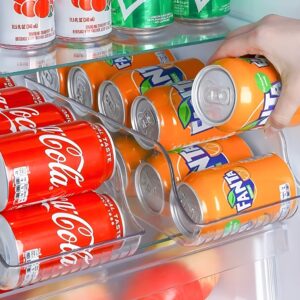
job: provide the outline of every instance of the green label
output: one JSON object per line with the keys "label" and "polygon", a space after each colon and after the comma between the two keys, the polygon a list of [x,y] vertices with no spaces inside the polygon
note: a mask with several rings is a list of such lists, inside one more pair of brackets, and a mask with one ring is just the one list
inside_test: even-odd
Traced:
{"label": "green label", "polygon": [[258,87],[263,93],[267,93],[271,88],[272,84],[268,76],[265,74],[261,72],[257,72],[255,76],[255,80]]}

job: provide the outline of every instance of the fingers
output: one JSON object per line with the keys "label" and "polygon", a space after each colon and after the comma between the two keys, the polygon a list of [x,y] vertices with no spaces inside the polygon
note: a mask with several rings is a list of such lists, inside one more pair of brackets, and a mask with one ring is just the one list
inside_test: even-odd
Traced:
{"label": "fingers", "polygon": [[254,24],[249,24],[241,27],[231,32],[227,35],[226,39],[229,39],[245,33],[247,33],[254,29],[256,27],[256,23],[252,23]]}

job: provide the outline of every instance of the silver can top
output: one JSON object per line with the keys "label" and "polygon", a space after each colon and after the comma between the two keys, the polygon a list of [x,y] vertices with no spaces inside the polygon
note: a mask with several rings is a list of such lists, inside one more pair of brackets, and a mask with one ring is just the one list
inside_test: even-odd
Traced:
{"label": "silver can top", "polygon": [[138,198],[145,211],[154,213],[159,214],[163,211],[165,203],[164,188],[160,175],[151,164],[144,162],[137,167],[135,175],[135,185]]}
{"label": "silver can top", "polygon": [[178,194],[180,203],[178,203],[178,199],[175,196],[174,192],[171,192],[170,198],[171,210],[172,217],[177,227],[180,232],[188,237],[194,237],[196,233],[199,236],[200,228],[196,225],[201,223],[203,219],[201,206],[200,199],[198,199],[197,195],[193,189],[188,184],[184,183],[180,183],[177,187]]}
{"label": "silver can top", "polygon": [[[109,81],[104,81],[100,86],[98,93],[98,102],[99,112],[123,126],[125,122],[125,109],[123,99],[121,94],[117,86],[113,82]],[[113,122],[111,122],[107,119],[102,121],[110,131],[115,132],[119,130],[119,127]]]}
{"label": "silver can top", "polygon": [[192,89],[192,104],[198,117],[209,125],[216,126],[224,124],[231,116],[234,110],[236,103],[236,89],[231,75],[223,67],[216,65],[211,65],[202,69],[195,78]]}
{"label": "silver can top", "polygon": [[[141,134],[152,140],[157,141],[159,140],[160,132],[160,126],[158,118],[158,114],[154,106],[149,99],[144,96],[140,96],[135,99],[132,105],[131,110],[131,125],[133,129],[137,131]],[[154,148],[154,144],[149,141],[138,136],[135,136],[135,138],[140,145],[144,148],[149,150]]]}
{"label": "silver can top", "polygon": [[48,69],[50,70],[45,70],[37,72],[37,79],[38,83],[39,83],[57,92],[60,92],[60,82],[59,75],[57,69]]}
{"label": "silver can top", "polygon": [[82,104],[86,106],[91,108],[93,103],[93,94],[92,89],[89,78],[84,70],[80,67],[72,67],[69,72],[67,84],[69,97]]}

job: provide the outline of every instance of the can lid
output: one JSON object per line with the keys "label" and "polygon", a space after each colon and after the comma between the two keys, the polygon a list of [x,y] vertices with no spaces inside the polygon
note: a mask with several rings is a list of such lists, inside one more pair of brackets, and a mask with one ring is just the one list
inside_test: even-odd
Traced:
{"label": "can lid", "polygon": [[60,92],[60,82],[59,75],[57,71],[57,69],[50,69],[48,70],[38,71],[36,77],[37,75],[37,81],[41,84],[51,89],[57,91],[55,92]]}
{"label": "can lid", "polygon": [[[118,123],[123,126],[125,122],[125,109],[123,99],[121,94],[117,86],[113,82],[109,81],[104,81],[100,86],[98,93],[98,102],[99,112]],[[107,119],[102,121],[110,131],[115,132],[119,130],[119,127],[113,122],[111,122]]]}
{"label": "can lid", "polygon": [[19,266],[19,257],[18,255],[16,239],[10,225],[4,217],[0,214],[0,226],[1,230],[0,239],[0,255],[1,257],[7,265],[4,265],[1,261],[0,266],[0,285],[1,289],[13,289],[17,287],[19,279],[20,273],[20,268],[14,266]]}
{"label": "can lid", "polygon": [[[160,133],[160,129],[158,117],[158,114],[154,106],[148,98],[144,96],[138,96],[134,101],[131,108],[131,122],[132,128],[148,138],[155,141],[159,140]],[[154,143],[153,143],[138,136],[135,136],[135,138],[140,145],[144,148],[149,150],[154,148]]]}
{"label": "can lid", "polygon": [[[116,148],[116,152],[117,168],[118,166],[116,175],[120,177],[120,181],[122,181],[116,185],[122,184],[125,189],[127,188],[128,184],[128,180],[126,167],[124,159],[122,155],[119,150],[119,149]],[[120,171],[120,174],[118,174],[118,171]]]}
{"label": "can lid", "polygon": [[0,175],[1,181],[0,206],[0,212],[2,212],[6,207],[8,202],[9,192],[8,185],[8,181],[6,167],[4,159],[2,155],[2,153],[0,153]]}
{"label": "can lid", "polygon": [[226,69],[217,65],[211,65],[202,69],[195,78],[192,89],[192,104],[199,118],[210,125],[215,126],[224,124],[231,116],[234,110],[236,103],[236,89],[231,76]]}
{"label": "can lid", "polygon": [[196,225],[201,223],[203,219],[202,211],[198,197],[194,190],[186,183],[180,183],[177,187],[178,194],[181,205],[180,204],[175,196],[174,192],[171,192],[170,200],[171,206],[171,212],[174,222],[181,233],[189,237],[194,237],[194,235],[200,233],[200,228]]}
{"label": "can lid", "polygon": [[92,89],[89,78],[84,70],[80,67],[72,67],[69,72],[67,84],[69,97],[82,104],[91,108],[92,107],[93,99],[93,94]]}
{"label": "can lid", "polygon": [[159,214],[163,211],[165,203],[164,188],[160,175],[154,167],[148,163],[144,162],[140,164],[136,170],[135,177],[135,183],[137,195],[140,202],[143,207],[147,212],[151,211],[152,213]]}

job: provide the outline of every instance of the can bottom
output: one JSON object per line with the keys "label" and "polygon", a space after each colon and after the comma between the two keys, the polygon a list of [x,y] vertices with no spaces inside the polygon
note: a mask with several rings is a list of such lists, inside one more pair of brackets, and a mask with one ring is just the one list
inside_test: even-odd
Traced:
{"label": "can bottom", "polygon": [[20,273],[20,267],[18,267],[19,263],[17,247],[16,240],[11,227],[4,217],[0,215],[0,226],[1,230],[0,237],[0,272],[1,276],[0,277],[0,289],[7,290],[12,289],[17,287],[19,279]]}
{"label": "can bottom", "polygon": [[155,34],[163,30],[172,24],[173,23],[166,25],[158,27],[150,28],[133,28],[114,26],[113,28],[116,30],[128,35],[148,35]]}
{"label": "can bottom", "polygon": [[37,50],[39,49],[48,47],[53,44],[53,43],[55,39],[52,40],[48,42],[39,44],[25,45],[13,45],[0,43],[0,48],[3,48],[13,50]]}
{"label": "can bottom", "polygon": [[224,16],[220,16],[222,17],[216,17],[212,18],[202,19],[188,18],[176,17],[175,19],[178,23],[182,23],[190,25],[199,26],[212,25],[218,23],[219,23],[223,20]]}

